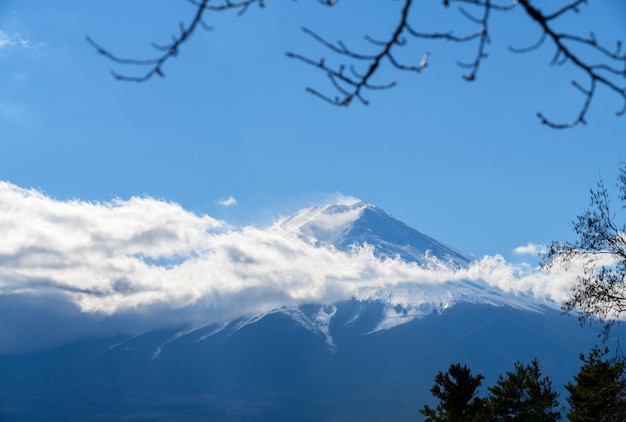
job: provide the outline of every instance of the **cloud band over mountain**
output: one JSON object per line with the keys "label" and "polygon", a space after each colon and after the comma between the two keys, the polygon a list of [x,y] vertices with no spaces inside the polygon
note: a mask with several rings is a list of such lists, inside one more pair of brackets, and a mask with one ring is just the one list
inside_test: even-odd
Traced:
{"label": "cloud band over mountain", "polygon": [[[56,200],[37,190],[24,189],[7,182],[0,182],[0,271],[0,333],[7,339],[0,353],[12,350],[30,334],[46,337],[46,326],[59,322],[67,325],[65,334],[71,337],[72,331],[105,329],[111,332],[155,328],[162,324],[202,324],[267,310],[280,306],[315,302],[330,303],[360,295],[365,291],[409,284],[436,285],[463,280],[484,283],[509,292],[562,301],[575,278],[575,271],[545,273],[524,265],[512,265],[499,256],[488,256],[475,261],[467,268],[453,269],[434,259],[426,268],[397,259],[378,259],[368,245],[345,252],[329,247],[317,246],[288,233],[277,224],[267,228],[244,227],[236,228],[209,216],[190,213],[177,204],[149,198],[117,199],[106,203]],[[406,296],[393,298],[387,300],[406,300]]]}

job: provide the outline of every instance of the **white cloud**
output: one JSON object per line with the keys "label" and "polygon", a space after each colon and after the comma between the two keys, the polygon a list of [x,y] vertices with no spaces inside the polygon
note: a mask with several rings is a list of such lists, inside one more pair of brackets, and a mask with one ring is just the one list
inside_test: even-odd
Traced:
{"label": "white cloud", "polygon": [[540,245],[529,243],[526,245],[515,248],[513,252],[518,255],[528,255],[537,256],[546,252],[546,245]]}
{"label": "white cloud", "polygon": [[231,196],[226,199],[218,201],[217,204],[226,207],[234,206],[237,205],[237,200],[232,196]]}
{"label": "white cloud", "polygon": [[0,48],[1,48],[13,45],[13,43],[6,32],[0,30]]}
{"label": "white cloud", "polygon": [[[45,314],[40,321],[65,321],[69,315],[81,316],[81,326],[93,330],[93,321],[104,317],[107,321],[140,316],[124,326],[131,331],[140,323],[152,326],[168,322],[205,323],[282,306],[311,302],[333,302],[349,298],[364,290],[418,283],[427,286],[463,280],[485,283],[513,293],[530,293],[559,301],[563,299],[575,279],[576,271],[543,273],[523,265],[511,265],[501,257],[484,257],[465,269],[455,270],[435,262],[427,269],[395,259],[378,260],[370,247],[357,248],[347,253],[324,247],[317,247],[273,226],[267,229],[248,227],[235,230],[222,221],[189,212],[176,204],[148,198],[117,199],[110,202],[58,201],[37,190],[23,189],[6,182],[0,182],[0,272],[0,336],[24,340],[20,321],[2,316],[11,303],[28,302],[30,306],[18,308],[26,312]],[[8,340],[0,353],[11,347]]]}
{"label": "white cloud", "polygon": [[13,35],[9,35],[6,31],[0,30],[0,48],[7,48],[13,46],[20,46],[24,48],[28,47],[29,43],[28,39],[23,38],[17,34]]}
{"label": "white cloud", "polygon": [[330,195],[327,202],[330,203],[340,205],[346,205],[348,206],[353,205],[356,203],[361,202],[361,199],[353,197],[354,196],[347,196],[343,194],[339,193],[335,193],[337,194]]}

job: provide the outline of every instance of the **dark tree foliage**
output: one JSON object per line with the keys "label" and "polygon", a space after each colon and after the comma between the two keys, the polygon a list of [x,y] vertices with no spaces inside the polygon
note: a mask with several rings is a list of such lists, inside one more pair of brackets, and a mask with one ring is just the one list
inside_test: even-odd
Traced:
{"label": "dark tree foliage", "polygon": [[[286,55],[316,68],[328,76],[334,94],[328,94],[316,88],[307,88],[308,92],[334,105],[347,106],[355,100],[367,105],[366,91],[392,88],[397,82],[378,83],[374,79],[384,65],[390,66],[396,70],[418,74],[427,67],[429,54],[422,51],[411,55],[419,58],[414,62],[401,62],[399,51],[414,46],[416,41],[444,40],[450,42],[467,44],[469,49],[468,60],[459,61],[459,65],[467,70],[462,77],[469,82],[475,80],[482,62],[487,58],[493,20],[504,13],[521,13],[527,19],[529,36],[533,41],[523,48],[509,48],[513,53],[528,53],[545,44],[551,46],[554,52],[551,65],[568,65],[578,71],[584,82],[572,81],[572,86],[582,94],[582,100],[578,113],[570,122],[555,122],[541,113],[537,114],[542,123],[553,128],[567,128],[586,123],[586,117],[595,94],[600,87],[607,89],[624,101],[624,106],[616,112],[622,116],[626,111],[626,88],[622,85],[626,74],[626,55],[622,51],[621,41],[600,40],[586,28],[578,32],[562,32],[558,25],[570,15],[581,13],[589,0],[563,0],[552,2],[525,0],[442,0],[442,7],[458,6],[456,10],[475,28],[469,34],[457,34],[453,28],[446,27],[438,31],[421,31],[412,18],[423,13],[417,0],[390,1],[389,7],[398,7],[398,21],[388,29],[388,37],[379,40],[365,35],[372,48],[368,51],[356,51],[346,46],[342,41],[332,42],[310,28],[303,28],[304,32],[326,47],[332,56],[332,60],[314,59],[304,54],[290,52]],[[113,72],[113,76],[119,80],[141,82],[151,79],[155,75],[164,76],[163,67],[168,60],[178,55],[181,47],[198,28],[211,29],[206,22],[212,12],[234,11],[241,16],[253,5],[264,7],[268,0],[187,0],[193,8],[193,16],[188,23],[180,22],[178,32],[165,44],[151,44],[156,51],[154,57],[142,60],[122,58],[104,48],[88,37],[87,41],[100,53],[117,64],[144,68],[137,75]],[[330,7],[338,5],[339,0],[317,0],[320,4]],[[337,58],[338,64],[329,64]],[[368,7],[366,1],[361,7]]]}
{"label": "dark tree foliage", "polygon": [[430,391],[440,401],[434,410],[426,404],[419,412],[426,417],[425,421],[430,422],[461,421],[478,421],[484,405],[483,400],[477,397],[477,390],[484,378],[482,375],[473,376],[468,366],[457,363],[450,366],[446,373],[439,372],[435,378],[435,384]]}
{"label": "dark tree foliage", "polygon": [[[544,258],[543,267],[548,270],[556,266],[582,265],[583,271],[571,292],[570,297],[562,307],[566,313],[577,312],[581,323],[598,319],[604,323],[604,333],[606,338],[611,327],[626,310],[626,229],[624,225],[619,226],[611,209],[608,190],[601,180],[595,189],[591,189],[591,207],[573,222],[573,228],[579,239],[573,242],[553,242]],[[626,205],[626,165],[622,164],[618,184],[620,192],[619,199]]]}
{"label": "dark tree foliage", "polygon": [[595,346],[587,356],[581,354],[579,358],[584,363],[574,379],[574,383],[568,382],[565,387],[569,393],[567,400],[571,408],[567,415],[569,420],[573,422],[616,422],[626,420],[626,382],[624,378],[624,371],[625,363],[623,359],[616,358],[612,359],[604,359],[609,352],[608,348],[601,350]]}
{"label": "dark tree foliage", "polygon": [[555,410],[558,406],[558,393],[553,390],[549,376],[543,377],[538,361],[534,359],[529,365],[524,365],[516,361],[514,372],[508,372],[506,377],[500,376],[496,385],[489,388],[490,394],[487,399],[490,416],[490,420],[501,421],[548,422],[560,420],[560,412]]}

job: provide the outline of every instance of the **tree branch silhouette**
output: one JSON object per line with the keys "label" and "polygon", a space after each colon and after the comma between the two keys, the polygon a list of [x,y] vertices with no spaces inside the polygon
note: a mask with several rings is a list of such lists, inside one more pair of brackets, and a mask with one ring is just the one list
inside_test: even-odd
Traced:
{"label": "tree branch silhouette", "polygon": [[[582,275],[578,277],[576,285],[571,290],[569,298],[563,305],[563,310],[567,313],[576,312],[581,322],[598,320],[605,326],[603,331],[605,340],[613,324],[621,318],[626,311],[626,225],[619,225],[610,204],[610,194],[601,179],[596,188],[590,190],[591,196],[590,208],[576,218],[572,225],[574,231],[579,239],[573,242],[553,242],[544,257],[542,265],[544,269],[549,270],[557,267],[566,268],[570,265],[580,265],[583,269]],[[621,193],[618,198],[626,204],[626,164],[622,163],[617,184]]]}
{"label": "tree branch silhouette", "polygon": [[[584,101],[579,113],[575,119],[566,123],[555,123],[540,112],[537,114],[542,123],[557,129],[572,127],[580,123],[586,124],[585,118],[598,85],[603,85],[616,93],[624,102],[623,107],[615,113],[619,116],[626,112],[626,87],[619,87],[616,82],[610,79],[610,74],[626,78],[626,54],[621,54],[621,41],[617,41],[615,53],[598,44],[593,32],[588,38],[575,35],[557,32],[550,26],[550,22],[569,12],[578,13],[580,4],[586,3],[586,0],[578,0],[571,3],[550,15],[546,15],[531,5],[529,0],[520,0],[519,3],[531,18],[535,22],[543,29],[543,40],[548,39],[552,40],[556,51],[551,64],[561,65],[570,62],[589,78],[589,87],[585,88],[575,80],[571,82],[573,86],[583,93]],[[574,52],[573,45],[585,45],[600,53],[615,64],[611,65],[604,63],[592,64]],[[604,76],[600,71],[604,71],[609,74]],[[572,47],[568,46],[565,42],[571,42]]]}
{"label": "tree branch silhouette", "polygon": [[245,0],[233,2],[229,0],[226,0],[217,5],[209,4],[209,0],[187,0],[196,8],[194,16],[189,24],[179,23],[179,35],[172,35],[172,41],[164,45],[160,45],[153,42],[151,45],[155,50],[161,54],[154,58],[148,59],[134,59],[122,58],[114,54],[101,46],[88,36],[86,38],[87,42],[100,54],[117,64],[136,66],[149,69],[139,76],[135,76],[118,73],[114,71],[111,72],[114,78],[121,81],[140,82],[144,82],[150,79],[155,75],[164,77],[163,66],[168,60],[177,56],[181,45],[186,42],[193,33],[200,27],[206,30],[212,30],[212,27],[206,24],[203,20],[203,15],[208,11],[223,11],[233,9],[237,10],[238,15],[242,15],[247,11],[249,7],[256,3],[261,7],[265,6],[264,0]]}
{"label": "tree branch silhouette", "polygon": [[[372,47],[372,52],[360,52],[347,47],[343,41],[331,42],[310,28],[302,28],[303,32],[343,60],[337,65],[329,65],[325,58],[313,59],[305,54],[287,51],[287,56],[319,69],[328,77],[334,94],[328,94],[317,88],[307,87],[309,93],[335,106],[348,106],[356,99],[363,104],[370,104],[365,95],[367,91],[389,89],[397,85],[396,80],[380,83],[374,81],[384,62],[399,72],[421,73],[428,65],[429,52],[424,51],[419,54],[420,59],[413,63],[404,63],[398,57],[398,50],[409,46],[411,39],[437,40],[474,45],[473,59],[469,61],[457,61],[458,66],[469,70],[461,76],[468,82],[476,80],[481,65],[488,56],[487,48],[490,42],[490,24],[497,14],[522,9],[529,22],[539,29],[539,39],[535,43],[523,48],[508,47],[511,52],[521,54],[533,52],[548,43],[555,51],[550,65],[562,66],[569,64],[588,81],[584,84],[575,79],[571,85],[582,94],[582,102],[576,116],[568,122],[558,122],[549,118],[542,112],[536,113],[541,123],[555,129],[566,129],[585,123],[592,101],[600,87],[607,89],[619,97],[625,104],[615,113],[619,116],[626,114],[626,86],[619,86],[626,77],[626,53],[622,53],[622,42],[617,40],[614,50],[601,43],[593,33],[586,35],[558,31],[553,24],[567,15],[581,13],[581,8],[590,0],[572,0],[550,12],[545,12],[532,4],[532,0],[443,0],[443,6],[447,8],[456,3],[460,14],[471,24],[477,26],[474,31],[465,35],[456,35],[452,29],[438,32],[423,32],[411,24],[411,16],[419,7],[415,0],[402,0],[398,22],[389,29],[390,36],[380,41],[366,34],[365,39]],[[138,76],[112,71],[113,78],[121,81],[144,82],[156,75],[164,77],[163,66],[171,59],[177,56],[181,47],[198,28],[211,29],[204,21],[204,15],[208,12],[220,12],[232,10],[242,16],[252,5],[265,6],[265,0],[222,0],[218,1],[200,0],[187,0],[195,8],[193,17],[188,24],[180,22],[178,34],[172,36],[172,41],[163,45],[151,43],[156,52],[155,57],[143,60],[123,58],[104,48],[88,36],[87,40],[97,52],[118,65],[148,69]],[[320,4],[330,7],[336,6],[341,0],[318,0]],[[604,59],[597,63],[597,55]]]}

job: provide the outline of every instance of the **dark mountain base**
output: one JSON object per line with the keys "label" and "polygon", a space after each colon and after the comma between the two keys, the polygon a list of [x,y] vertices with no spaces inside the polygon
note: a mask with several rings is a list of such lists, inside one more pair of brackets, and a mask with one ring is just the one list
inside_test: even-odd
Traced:
{"label": "dark mountain base", "polygon": [[[587,352],[598,340],[599,327],[581,328],[575,318],[560,316],[556,310],[546,310],[545,314],[480,305],[458,305],[440,315],[435,314],[392,329],[369,334],[380,315],[381,307],[375,303],[349,302],[339,305],[329,329],[338,349],[331,351],[321,336],[307,330],[284,314],[275,313],[238,330],[226,329],[199,341],[215,327],[198,330],[166,343],[177,331],[158,331],[132,338],[91,339],[66,345],[50,351],[26,355],[0,356],[0,421],[89,420],[138,420],[293,421],[415,421],[422,420],[417,410],[425,403],[433,404],[429,389],[437,372],[456,362],[468,364],[473,372],[485,374],[484,386],[495,384],[498,375],[512,369],[514,361],[528,362],[536,356],[558,390],[578,371],[578,354]],[[153,358],[158,346],[161,354]],[[562,392],[561,403],[566,403]]]}

